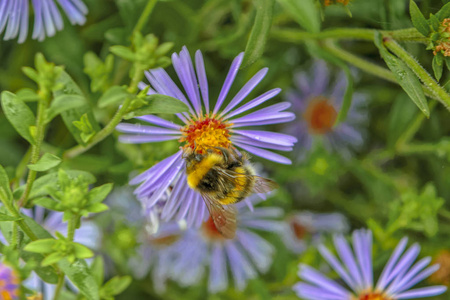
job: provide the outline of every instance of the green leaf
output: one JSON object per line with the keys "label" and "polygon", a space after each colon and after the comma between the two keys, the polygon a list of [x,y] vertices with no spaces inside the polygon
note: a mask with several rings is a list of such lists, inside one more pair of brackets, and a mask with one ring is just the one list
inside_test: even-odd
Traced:
{"label": "green leaf", "polygon": [[248,41],[246,47],[242,65],[241,68],[244,68],[252,64],[260,58],[263,54],[265,45],[272,23],[274,2],[276,0],[257,0],[255,4],[257,11],[254,24]]}
{"label": "green leaf", "polygon": [[0,222],[9,221],[18,221],[24,219],[21,217],[16,217],[12,216],[2,213],[0,213]]}
{"label": "green leaf", "polygon": [[[31,199],[44,196],[48,194],[48,188],[58,189],[58,172],[52,172],[54,173],[47,174],[36,179],[32,186],[29,197]],[[88,172],[76,170],[66,170],[65,172],[68,174],[69,178],[73,180],[81,176],[83,180],[89,184],[93,184],[96,180],[94,176]],[[25,186],[23,185],[13,193],[20,195],[25,190]]]}
{"label": "green leaf", "polygon": [[106,204],[100,203],[95,203],[86,207],[86,210],[91,213],[99,213],[108,210],[109,208]]}
{"label": "green leaf", "polygon": [[58,211],[62,210],[57,206],[60,206],[60,203],[50,198],[46,197],[42,197],[33,200],[33,204],[41,206],[50,210],[54,210]]}
{"label": "green leaf", "polygon": [[302,1],[294,0],[278,0],[281,5],[287,13],[291,15],[298,24],[310,32],[320,32],[320,18],[318,10],[315,4],[314,0],[300,0]]}
{"label": "green leaf", "polygon": [[91,266],[91,272],[96,281],[99,286],[101,286],[104,280],[104,261],[102,257],[103,256],[96,256],[93,261],[93,262]]}
{"label": "green leaf", "polygon": [[448,3],[447,3],[436,13],[436,17],[440,20],[438,21],[442,21],[446,18],[450,17],[450,2]]}
{"label": "green leaf", "polygon": [[434,74],[435,77],[437,81],[439,81],[442,75],[444,65],[443,63],[444,61],[443,54],[439,52],[434,57],[432,61],[432,66]]}
{"label": "green leaf", "polygon": [[55,117],[65,111],[81,107],[86,104],[86,100],[83,96],[77,95],[69,95],[63,94],[58,96],[52,101],[50,106],[48,110],[47,109],[46,123],[48,123]]}
{"label": "green leaf", "polygon": [[81,258],[81,259],[85,258],[89,258],[94,256],[94,254],[92,250],[91,250],[87,247],[81,244],[77,243],[73,243],[73,244],[75,255],[77,258]]}
{"label": "green leaf", "polygon": [[382,57],[402,88],[407,93],[410,98],[425,115],[428,119],[430,115],[429,107],[423,91],[422,86],[418,78],[408,66],[401,60],[392,54],[386,49],[382,43],[382,38],[381,34],[377,31],[375,38],[375,43],[379,50]]}
{"label": "green leaf", "polygon": [[45,153],[35,164],[29,164],[28,167],[31,171],[32,170],[40,172],[46,171],[50,169],[55,167],[60,164],[62,160],[58,157],[54,155],[49,153]]}
{"label": "green leaf", "polygon": [[88,300],[99,300],[99,287],[95,279],[91,273],[85,261],[80,259],[76,259],[72,264],[65,259],[58,262],[59,267],[60,267],[69,279],[80,291]]}
{"label": "green leaf", "polygon": [[107,296],[113,296],[117,295],[121,293],[131,284],[132,280],[133,279],[129,276],[116,276],[111,279],[102,287],[101,292],[102,290],[102,295]]}
{"label": "green leaf", "polygon": [[89,203],[98,203],[103,201],[111,191],[113,186],[112,182],[98,187],[94,188],[90,191],[88,195]]}
{"label": "green leaf", "polygon": [[86,143],[90,140],[90,138],[94,136],[96,131],[93,128],[87,115],[88,114],[83,114],[80,120],[78,121],[73,121],[73,125],[80,131],[80,136],[83,142]]}
{"label": "green leaf", "polygon": [[[61,116],[67,128],[72,135],[79,144],[83,145],[87,144],[83,140],[78,129],[73,123],[75,121],[79,121],[85,113],[94,131],[97,132],[101,129],[95,118],[91,108],[87,102],[84,105],[61,112]],[[55,91],[54,96],[57,97],[61,95],[76,95],[85,98],[81,90],[78,86],[73,80],[66,72],[62,71],[57,81],[65,87],[61,90]]]}
{"label": "green leaf", "polygon": [[126,60],[131,61],[135,61],[136,57],[132,50],[130,48],[123,46],[119,45],[115,45],[117,46],[111,46],[110,48],[110,52],[111,52],[117,56]]}
{"label": "green leaf", "polygon": [[430,14],[429,23],[433,29],[434,31],[438,32],[441,24],[440,23],[439,19],[434,15],[432,14]]}
{"label": "green leaf", "polygon": [[56,263],[60,261],[65,258],[64,254],[63,254],[59,252],[54,252],[45,257],[41,264],[43,266],[49,266]]}
{"label": "green leaf", "polygon": [[55,244],[58,241],[54,239],[42,239],[35,241],[31,242],[24,247],[24,250],[27,251],[37,253],[49,253],[54,251],[52,248]]}
{"label": "green leaf", "polygon": [[29,88],[22,88],[16,92],[16,96],[20,99],[25,102],[35,102],[39,100],[40,99],[37,93],[33,90]]}
{"label": "green leaf", "polygon": [[[13,195],[10,188],[9,178],[4,168],[0,164],[0,187],[7,198],[8,199],[3,199],[10,202],[11,202],[13,198]],[[0,196],[4,196],[2,195],[0,194]]]}
{"label": "green leaf", "polygon": [[7,91],[3,91],[1,95],[1,104],[6,117],[19,134],[31,144],[35,144],[34,138],[32,136],[30,132],[30,127],[35,126],[36,122],[35,116],[29,107],[13,93]]}
{"label": "green leaf", "polygon": [[416,4],[413,0],[410,0],[410,13],[412,22],[415,28],[423,35],[427,37],[431,32],[430,26],[425,18]]}
{"label": "green leaf", "polygon": [[394,100],[393,104],[390,111],[389,117],[389,121],[387,133],[387,140],[388,148],[393,150],[397,142],[400,137],[411,125],[417,114],[417,108],[415,104],[411,102],[408,96],[404,93],[400,93]]}
{"label": "green leaf", "polygon": [[103,108],[113,104],[119,104],[123,102],[126,98],[130,96],[125,86],[114,86],[110,88],[99,98],[98,103],[98,107]]}
{"label": "green leaf", "polygon": [[128,119],[136,117],[150,114],[161,113],[172,114],[184,112],[188,111],[188,107],[181,101],[175,98],[169,96],[158,94],[154,94],[145,97],[145,100],[149,103],[135,110],[128,113],[124,116],[124,119]]}

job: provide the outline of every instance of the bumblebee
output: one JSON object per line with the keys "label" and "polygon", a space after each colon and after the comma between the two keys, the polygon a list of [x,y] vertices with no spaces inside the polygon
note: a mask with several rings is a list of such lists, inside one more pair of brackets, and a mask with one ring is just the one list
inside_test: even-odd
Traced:
{"label": "bumblebee", "polygon": [[234,238],[236,229],[236,219],[237,211],[233,204],[239,202],[254,193],[266,193],[278,187],[274,181],[255,175],[254,171],[250,163],[248,154],[244,153],[239,156],[235,150],[218,147],[213,149],[208,150],[206,154],[200,154],[193,152],[185,156],[187,180],[188,186],[201,194],[207,206],[211,216],[217,229],[224,237],[229,239]]}

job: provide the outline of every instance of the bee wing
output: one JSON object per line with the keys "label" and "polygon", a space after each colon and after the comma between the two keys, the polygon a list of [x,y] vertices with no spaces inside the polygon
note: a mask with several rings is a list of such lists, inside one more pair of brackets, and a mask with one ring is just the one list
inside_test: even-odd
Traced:
{"label": "bee wing", "polygon": [[264,178],[259,176],[253,175],[254,181],[255,179],[254,183],[253,192],[256,193],[266,193],[271,191],[279,187],[279,185],[274,181],[270,179]]}
{"label": "bee wing", "polygon": [[215,200],[205,193],[201,193],[207,207],[215,225],[217,229],[225,238],[229,239],[233,239],[235,236],[237,226],[236,221],[237,210],[234,205],[223,206]]}

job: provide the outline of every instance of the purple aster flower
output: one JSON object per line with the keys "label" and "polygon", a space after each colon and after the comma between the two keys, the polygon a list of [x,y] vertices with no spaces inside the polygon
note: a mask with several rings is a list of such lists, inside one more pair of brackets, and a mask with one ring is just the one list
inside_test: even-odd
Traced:
{"label": "purple aster flower", "polygon": [[288,218],[281,236],[287,248],[293,252],[298,254],[305,251],[309,244],[317,245],[321,242],[323,234],[328,233],[346,233],[349,229],[348,221],[341,213],[316,213],[305,211],[296,213]]}
{"label": "purple aster flower", "polygon": [[258,272],[265,273],[270,268],[275,250],[271,244],[254,232],[255,229],[270,232],[280,232],[283,228],[282,222],[275,220],[283,215],[283,210],[274,207],[254,208],[253,213],[249,210],[246,203],[242,202],[237,205],[239,211],[236,236],[234,239],[225,239],[216,228],[211,218],[202,224],[200,229],[191,229],[186,232],[184,237],[180,242],[181,249],[190,254],[183,258],[179,257],[177,261],[177,271],[181,273],[187,271],[197,274],[202,274],[205,267],[209,269],[208,290],[213,293],[224,290],[229,286],[228,277],[228,269],[230,270],[234,281],[234,286],[239,290],[243,290],[246,286],[248,280],[257,277]]}
{"label": "purple aster flower", "polygon": [[155,290],[159,293],[165,292],[166,288],[166,284],[169,279],[177,282],[183,286],[191,285],[198,282],[203,275],[202,270],[186,268],[182,270],[179,266],[179,261],[194,263],[195,262],[190,251],[184,248],[181,240],[185,239],[184,232],[176,222],[161,223],[157,233],[154,233],[153,227],[149,224],[143,227],[139,238],[140,246],[137,250],[138,255],[130,259],[128,263],[135,278],[143,278],[150,273]]}
{"label": "purple aster flower", "polygon": [[[30,0],[0,0],[0,33],[5,32],[4,36],[4,40],[9,40],[18,37],[18,42],[23,43],[27,37],[28,31],[29,5]],[[61,14],[54,0],[31,0],[34,13],[34,26],[32,38],[41,41],[47,36],[54,36],[56,32],[62,30],[64,25]],[[59,0],[57,1],[69,19],[72,24],[77,24],[81,25],[85,23],[88,10],[85,4],[80,0]]]}
{"label": "purple aster flower", "polygon": [[[281,91],[277,87],[243,104],[244,100],[248,95],[264,77],[268,71],[267,67],[261,70],[251,78],[225,106],[225,100],[243,59],[243,53],[239,54],[233,61],[215,105],[210,103],[207,80],[202,53],[197,51],[195,57],[195,69],[187,49],[184,46],[182,52],[172,54],[173,65],[186,94],[182,92],[162,68],[146,71],[146,76],[152,86],[148,94],[164,94],[178,99],[188,106],[190,112],[176,115],[181,124],[171,122],[152,114],[136,118],[152,125],[122,123],[117,126],[117,130],[126,133],[118,138],[124,143],[145,143],[178,140],[183,148],[201,153],[216,147],[230,148],[236,146],[255,155],[283,164],[291,164],[290,160],[270,150],[291,151],[297,138],[284,134],[260,130],[249,130],[244,128],[292,121],[295,117],[293,113],[284,111],[292,105],[286,101],[268,106],[249,113],[249,110],[256,108],[275,96]],[[135,191],[148,214],[168,188],[172,188],[171,194],[161,211],[161,218],[167,221],[173,219],[179,220],[186,219],[188,226],[200,226],[208,216],[207,209],[200,194],[189,188],[186,181],[185,162],[182,157],[183,149],[181,149],[130,181],[132,185],[142,183]],[[146,88],[145,84],[141,83],[140,88]]]}
{"label": "purple aster flower", "polygon": [[1,262],[0,263],[0,299],[11,300],[15,299],[19,299],[19,279],[16,273],[13,269]]}
{"label": "purple aster flower", "polygon": [[357,93],[353,93],[352,105],[348,113],[346,120],[334,126],[342,104],[347,84],[347,80],[343,72],[339,73],[334,83],[330,82],[330,71],[325,63],[321,61],[315,61],[309,72],[300,72],[295,75],[295,84],[298,89],[290,90],[287,94],[287,98],[292,104],[297,117],[296,121],[289,124],[286,129],[286,132],[295,136],[298,138],[299,154],[299,161],[305,157],[305,151],[311,149],[314,141],[319,140],[323,141],[325,147],[330,151],[335,151],[341,154],[344,158],[348,158],[351,153],[350,148],[358,149],[363,143],[363,134],[362,130],[367,119],[366,99],[365,95]]}
{"label": "purple aster flower", "polygon": [[428,266],[432,258],[426,257],[414,264],[415,259],[419,256],[420,246],[415,244],[405,251],[407,244],[407,238],[403,238],[398,244],[384,268],[375,287],[373,280],[372,253],[372,232],[368,230],[356,230],[353,234],[353,251],[343,236],[337,234],[334,238],[334,243],[341,262],[324,246],[319,246],[319,251],[328,263],[348,286],[350,291],[314,269],[306,265],[300,265],[299,277],[305,281],[297,283],[293,288],[299,297],[310,300],[389,300],[414,299],[439,295],[445,292],[447,288],[443,286],[434,286],[413,289],[409,289],[435,272],[440,267],[436,265]]}

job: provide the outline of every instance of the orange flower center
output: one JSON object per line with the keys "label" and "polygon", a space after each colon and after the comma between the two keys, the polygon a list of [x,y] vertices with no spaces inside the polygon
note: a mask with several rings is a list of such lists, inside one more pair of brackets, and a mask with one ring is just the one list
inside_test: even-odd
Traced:
{"label": "orange flower center", "polygon": [[305,238],[309,233],[309,229],[305,226],[301,224],[295,220],[292,220],[290,223],[291,230],[292,230],[295,236],[298,240],[301,240]]}
{"label": "orange flower center", "polygon": [[369,292],[367,293],[363,293],[358,296],[357,300],[391,300],[384,295],[384,294],[376,292]]}
{"label": "orange flower center", "polygon": [[222,241],[226,239],[222,236],[222,235],[217,229],[211,217],[209,217],[207,221],[203,223],[201,228],[204,235],[204,237],[205,237],[210,240],[220,240]]}
{"label": "orange flower center", "polygon": [[320,96],[315,98],[310,101],[308,106],[304,114],[304,117],[308,123],[309,129],[313,134],[325,134],[331,130],[336,120],[337,116],[337,112],[333,106],[328,103],[328,99],[324,97]]}
{"label": "orange flower center", "polygon": [[178,234],[172,234],[174,235],[169,235],[161,237],[153,238],[151,239],[150,243],[156,247],[164,248],[173,244],[180,239],[180,235]]}
{"label": "orange flower center", "polygon": [[189,148],[199,154],[204,154],[208,149],[212,149],[216,147],[229,148],[231,145],[229,128],[230,124],[205,115],[205,117],[197,120],[194,120],[181,129],[183,136],[179,141],[186,144],[182,147],[185,149]]}
{"label": "orange flower center", "polygon": [[450,251],[446,250],[442,250],[434,260],[434,263],[440,264],[440,268],[430,276],[429,281],[434,283],[448,285],[446,286],[450,286]]}
{"label": "orange flower center", "polygon": [[325,6],[329,6],[334,4],[339,3],[343,4],[344,6],[348,5],[348,4],[350,0],[324,0],[324,4]]}

